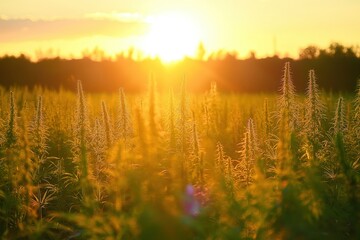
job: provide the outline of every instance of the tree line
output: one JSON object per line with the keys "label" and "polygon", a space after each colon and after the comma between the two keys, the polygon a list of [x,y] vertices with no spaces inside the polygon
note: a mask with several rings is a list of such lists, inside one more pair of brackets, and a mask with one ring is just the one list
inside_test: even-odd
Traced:
{"label": "tree line", "polygon": [[355,92],[356,82],[360,77],[360,51],[355,47],[346,47],[337,43],[333,43],[326,49],[321,49],[315,46],[309,46],[301,50],[298,59],[282,58],[276,56],[258,59],[252,54],[248,59],[239,59],[232,53],[224,53],[221,57],[199,58],[186,58],[180,62],[168,65],[163,63],[158,59],[147,59],[135,60],[130,57],[122,57],[114,60],[104,59],[100,61],[85,57],[81,59],[64,59],[58,58],[44,59],[34,62],[24,55],[16,56],[4,56],[0,58],[0,85],[8,88],[14,86],[27,86],[31,88],[35,86],[41,86],[51,89],[57,89],[61,88],[74,90],[78,79],[82,81],[87,91],[96,92],[108,92],[117,91],[120,87],[129,92],[140,92],[145,90],[150,76],[155,77],[160,89],[166,90],[175,82],[181,81],[185,76],[187,80],[189,89],[196,92],[206,90],[211,82],[216,82],[220,90],[234,92],[273,92],[278,91],[279,74],[285,62],[291,62],[293,67],[294,81],[295,86],[299,92],[305,92],[308,77],[306,73],[312,68],[316,71],[320,88],[327,91]]}

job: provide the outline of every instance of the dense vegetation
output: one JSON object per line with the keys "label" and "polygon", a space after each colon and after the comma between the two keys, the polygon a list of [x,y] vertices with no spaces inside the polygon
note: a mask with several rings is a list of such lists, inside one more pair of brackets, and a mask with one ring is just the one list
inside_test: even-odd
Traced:
{"label": "dense vegetation", "polygon": [[147,95],[128,95],[121,88],[118,94],[88,94],[83,91],[81,82],[77,81],[77,94],[65,90],[53,91],[40,88],[29,90],[25,88],[0,89],[1,145],[0,178],[0,237],[7,239],[263,239],[360,239],[359,195],[360,133],[360,84],[355,96],[339,96],[319,91],[314,70],[309,71],[307,93],[300,96],[296,95],[291,74],[290,64],[286,62],[279,96],[226,94],[219,92],[214,82],[206,94],[188,94],[186,79],[180,83],[173,82],[173,90],[159,94],[154,78],[149,81]]}

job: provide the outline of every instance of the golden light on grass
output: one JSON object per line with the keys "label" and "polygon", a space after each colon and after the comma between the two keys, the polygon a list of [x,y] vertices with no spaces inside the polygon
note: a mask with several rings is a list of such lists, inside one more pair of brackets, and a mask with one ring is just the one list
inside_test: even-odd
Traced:
{"label": "golden light on grass", "polygon": [[151,26],[148,34],[144,36],[143,47],[144,52],[154,57],[159,57],[163,62],[168,63],[183,59],[186,56],[194,56],[200,39],[200,29],[197,25],[196,21],[188,16],[180,14],[166,14],[153,17],[148,20]]}

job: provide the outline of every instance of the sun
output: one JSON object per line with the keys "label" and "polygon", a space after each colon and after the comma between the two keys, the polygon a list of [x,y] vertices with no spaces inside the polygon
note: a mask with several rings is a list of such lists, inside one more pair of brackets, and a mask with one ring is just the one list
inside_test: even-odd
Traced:
{"label": "sun", "polygon": [[200,38],[200,32],[195,21],[188,16],[172,13],[174,14],[168,14],[162,15],[149,19],[150,27],[149,33],[144,37],[143,51],[153,57],[159,57],[164,62],[171,62],[180,60],[187,56],[191,56],[195,55]]}

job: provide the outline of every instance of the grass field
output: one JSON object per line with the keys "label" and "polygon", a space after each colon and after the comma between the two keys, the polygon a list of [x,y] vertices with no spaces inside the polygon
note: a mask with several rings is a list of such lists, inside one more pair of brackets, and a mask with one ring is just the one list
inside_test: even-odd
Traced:
{"label": "grass field", "polygon": [[51,91],[40,88],[29,90],[25,88],[0,89],[0,129],[0,236],[5,239],[360,239],[360,233],[360,85],[356,93],[342,96],[320,92],[314,71],[309,72],[307,94],[297,96],[292,82],[290,65],[286,63],[282,77],[279,72],[279,93],[275,95],[241,95],[220,93],[213,83],[205,94],[191,94],[186,87],[186,80],[175,84],[169,92],[158,92],[155,79],[150,79],[147,94],[129,95],[121,89],[118,94],[93,94],[84,92],[79,80],[76,93],[63,90]]}

